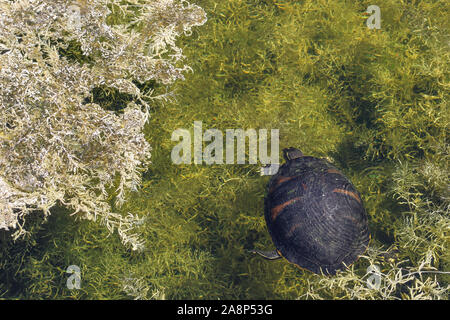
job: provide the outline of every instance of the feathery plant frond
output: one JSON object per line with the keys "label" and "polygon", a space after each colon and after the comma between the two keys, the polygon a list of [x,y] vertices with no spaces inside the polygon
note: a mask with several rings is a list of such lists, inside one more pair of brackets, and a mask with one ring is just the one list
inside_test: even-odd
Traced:
{"label": "feathery plant frond", "polygon": [[[123,241],[134,249],[142,248],[143,243],[133,231],[140,218],[131,214],[125,217],[118,213],[113,213],[109,200],[109,189],[114,188],[116,206],[123,204],[127,190],[136,190],[141,182],[141,172],[150,162],[150,145],[145,139],[142,130],[149,117],[149,104],[152,100],[164,97],[141,91],[134,81],[142,82],[155,81],[166,86],[183,77],[183,73],[191,69],[183,61],[182,49],[174,43],[181,34],[188,34],[194,26],[201,26],[206,20],[205,12],[201,8],[186,1],[165,0],[151,1],[89,0],[68,1],[64,0],[0,0],[0,229],[15,229],[14,238],[24,234],[24,218],[33,211],[42,209],[46,216],[55,204],[60,203],[74,210],[74,214],[93,220],[99,219],[112,231],[117,228]],[[102,85],[133,96],[133,100],[124,105],[122,114],[116,114],[89,100],[94,89]],[[82,53],[74,57],[68,54],[75,43]]]}

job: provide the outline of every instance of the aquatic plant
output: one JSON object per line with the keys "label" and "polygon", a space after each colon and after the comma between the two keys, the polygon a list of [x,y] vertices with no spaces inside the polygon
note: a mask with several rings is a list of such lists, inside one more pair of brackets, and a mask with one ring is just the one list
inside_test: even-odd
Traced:
{"label": "aquatic plant", "polygon": [[[99,225],[88,221],[72,224],[67,211],[54,207],[46,224],[40,224],[27,240],[4,241],[0,251],[0,296],[8,298],[119,299],[448,299],[450,275],[449,225],[448,132],[450,125],[448,106],[449,68],[448,1],[412,1],[380,0],[376,3],[381,9],[381,29],[368,30],[366,10],[372,1],[307,0],[303,1],[261,0],[195,0],[208,13],[208,23],[188,37],[182,37],[186,59],[195,72],[185,74],[186,81],[176,81],[171,88],[178,93],[175,102],[153,103],[150,124],[143,129],[146,140],[152,143],[152,164],[143,176],[141,189],[127,196],[120,213],[131,212],[145,218],[139,230],[149,246],[142,252],[130,251]],[[229,128],[280,129],[280,148],[292,146],[300,148],[305,154],[327,158],[344,172],[361,193],[368,214],[371,239],[369,250],[347,270],[333,277],[317,275],[299,269],[283,260],[267,261],[248,252],[251,248],[268,249],[273,245],[264,222],[263,203],[268,177],[260,177],[258,165],[174,165],[169,158],[175,143],[169,138],[176,128],[192,128],[193,121],[203,121],[205,127],[223,130]],[[111,109],[130,99],[117,91],[99,89],[94,100]],[[67,265],[80,266],[82,279],[81,290],[68,290],[65,285]],[[79,46],[68,47],[71,57],[81,57]]]}
{"label": "aquatic plant", "polygon": [[[155,95],[150,91],[141,90],[138,84],[153,81],[166,85],[184,77],[183,73],[190,69],[183,61],[182,49],[174,43],[180,35],[190,33],[192,27],[202,25],[207,17],[202,9],[185,1],[162,0],[158,1],[80,0],[75,1],[57,0],[0,0],[0,229],[18,229],[13,235],[15,239],[26,232],[23,227],[26,216],[34,211],[41,210],[48,216],[52,207],[58,203],[73,209],[73,214],[87,219],[100,220],[111,231],[117,229],[124,243],[137,250],[143,244],[132,230],[142,219],[130,213],[125,215],[113,211],[109,202],[112,188],[115,195],[115,205],[123,204],[127,190],[136,190],[141,182],[141,172],[150,162],[150,146],[141,131],[148,119],[151,101],[168,97],[170,93]],[[94,100],[93,90],[100,87],[111,88],[134,98],[121,106],[122,113],[118,114],[103,108]]]}

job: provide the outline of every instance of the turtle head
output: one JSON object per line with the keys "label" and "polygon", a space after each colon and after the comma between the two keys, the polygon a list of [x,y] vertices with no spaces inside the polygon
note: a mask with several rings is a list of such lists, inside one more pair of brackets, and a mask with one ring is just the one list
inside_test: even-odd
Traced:
{"label": "turtle head", "polygon": [[291,147],[289,148],[283,149],[283,155],[285,160],[287,161],[302,157],[303,155],[303,153],[298,149]]}

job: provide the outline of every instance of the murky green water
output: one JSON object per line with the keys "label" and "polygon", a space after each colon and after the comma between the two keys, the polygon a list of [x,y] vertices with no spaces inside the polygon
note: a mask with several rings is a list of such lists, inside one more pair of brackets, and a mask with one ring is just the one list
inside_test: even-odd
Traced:
{"label": "murky green water", "polygon": [[[427,270],[449,272],[449,209],[448,166],[449,161],[448,58],[448,1],[423,1],[407,5],[397,1],[378,1],[382,19],[380,29],[370,29],[366,26],[368,1],[225,1],[197,0],[208,14],[208,22],[195,30],[193,35],[179,40],[193,71],[171,88],[177,93],[177,101],[155,103],[145,134],[152,147],[152,164],[145,173],[142,187],[129,195],[120,212],[131,212],[147,217],[139,231],[146,244],[144,252],[134,252],[122,245],[117,234],[111,234],[98,223],[77,219],[63,208],[54,208],[47,222],[41,224],[39,213],[27,222],[31,236],[12,242],[6,231],[0,231],[0,298],[65,299],[130,299],[134,297],[160,299],[282,299],[311,298],[383,298],[383,289],[357,293],[359,288],[366,288],[367,268],[375,263],[388,278],[391,270],[414,271],[425,260]],[[266,261],[248,251],[254,248],[273,249],[263,216],[264,197],[269,176],[260,176],[260,164],[249,164],[248,150],[243,164],[217,164],[195,163],[175,165],[170,158],[172,150],[178,143],[170,139],[175,129],[184,128],[194,137],[194,121],[202,121],[203,130],[218,129],[225,137],[227,129],[278,129],[280,150],[291,146],[300,148],[305,154],[327,158],[345,173],[361,193],[368,215],[373,255],[354,264],[352,271],[330,278],[299,270],[285,260]],[[81,289],[67,289],[70,265],[80,266]],[[408,298],[416,280],[397,285],[390,297]],[[97,92],[98,103],[110,108],[126,97],[114,95],[107,99]],[[420,288],[427,296],[447,298],[448,291],[437,295],[431,288]],[[442,288],[449,284],[449,275],[436,275]]]}

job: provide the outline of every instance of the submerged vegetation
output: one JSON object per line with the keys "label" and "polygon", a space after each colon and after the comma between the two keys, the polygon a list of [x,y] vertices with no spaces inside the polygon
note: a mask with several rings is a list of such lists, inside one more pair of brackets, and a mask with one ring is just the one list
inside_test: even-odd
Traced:
{"label": "submerged vegetation", "polygon": [[[127,193],[122,207],[116,207],[112,194],[106,198],[112,209],[125,215],[130,212],[144,218],[139,230],[146,249],[133,251],[101,226],[70,215],[70,208],[52,207],[50,215],[35,213],[27,218],[24,226],[30,233],[13,242],[10,231],[0,231],[0,298],[112,299],[404,299],[448,299],[450,272],[449,97],[449,1],[376,1],[381,11],[381,29],[368,29],[366,11],[372,1],[351,1],[197,0],[192,2],[204,9],[208,18],[206,24],[179,38],[186,60],[193,71],[169,87],[175,99],[149,101],[150,117],[144,128],[145,139],[152,146],[152,163],[146,167],[139,190]],[[224,131],[229,128],[280,129],[280,148],[298,147],[306,154],[329,159],[346,174],[361,193],[368,213],[371,240],[369,250],[352,266],[332,277],[317,275],[298,269],[284,260],[267,261],[249,253],[252,248],[267,249],[273,246],[264,222],[263,201],[269,177],[260,176],[258,165],[173,165],[170,155],[175,143],[171,139],[172,132],[180,127],[192,130],[194,121],[202,121],[206,127]],[[93,102],[119,116],[125,112],[120,106],[134,98],[118,88],[97,86],[93,93]],[[81,289],[68,290],[66,268],[75,264],[81,268]],[[166,86],[156,80],[134,84],[143,92],[165,94]],[[59,53],[82,64],[87,59],[80,52],[80,46],[74,44]],[[115,23],[127,17],[111,17],[109,23]]]}
{"label": "submerged vegetation", "polygon": [[[189,67],[183,64],[182,50],[176,46],[175,39],[206,21],[205,12],[199,7],[186,2],[160,1],[143,1],[134,4],[113,0],[67,1],[63,0],[11,1],[1,0],[0,5],[1,12],[0,29],[0,85],[0,229],[15,229],[14,240],[26,233],[23,224],[29,214],[41,210],[47,217],[52,207],[59,203],[74,210],[73,214],[92,220],[100,220],[110,231],[117,230],[124,243],[137,250],[143,247],[139,235],[132,232],[142,219],[130,213],[123,215],[112,211],[108,199],[114,188],[115,204],[120,207],[127,191],[136,189],[141,183],[141,171],[150,164],[150,147],[141,131],[150,116],[148,100],[163,99],[165,95],[154,96],[149,92],[143,93],[135,82],[155,81],[167,85],[182,77]],[[135,99],[121,102],[122,114],[117,114],[97,103],[99,99],[93,99],[95,88],[107,86],[123,95]]]}

